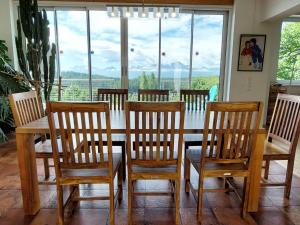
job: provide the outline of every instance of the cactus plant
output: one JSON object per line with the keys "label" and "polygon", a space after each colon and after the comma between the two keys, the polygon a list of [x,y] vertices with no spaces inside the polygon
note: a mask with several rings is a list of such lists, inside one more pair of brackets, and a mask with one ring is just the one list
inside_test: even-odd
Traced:
{"label": "cactus plant", "polygon": [[[49,38],[50,35],[49,22],[47,18],[47,14],[45,10],[39,11],[37,0],[19,0],[20,10],[20,19],[17,20],[17,26],[18,34],[16,38],[15,38],[18,56],[19,65],[26,78],[35,89],[40,99],[43,91],[45,101],[49,100],[55,76],[55,64],[56,46],[52,42],[51,51],[50,49]],[[26,48],[23,47],[22,30],[26,41]],[[42,79],[42,68],[43,70],[43,82]],[[49,50],[51,55],[49,56]]]}

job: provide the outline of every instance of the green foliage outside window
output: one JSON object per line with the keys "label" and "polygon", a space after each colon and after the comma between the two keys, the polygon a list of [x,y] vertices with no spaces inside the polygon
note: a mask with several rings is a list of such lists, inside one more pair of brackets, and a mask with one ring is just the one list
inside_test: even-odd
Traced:
{"label": "green foliage outside window", "polygon": [[289,80],[291,84],[293,80],[300,80],[300,22],[287,22],[283,23],[283,27],[282,31],[280,49],[278,68],[277,77],[278,80]]}

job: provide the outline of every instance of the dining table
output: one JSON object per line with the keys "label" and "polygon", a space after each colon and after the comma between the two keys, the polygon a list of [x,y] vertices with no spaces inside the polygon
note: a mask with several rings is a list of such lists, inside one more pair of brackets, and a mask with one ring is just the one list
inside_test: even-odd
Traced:
{"label": "dining table", "polygon": [[[40,200],[38,179],[37,170],[37,166],[35,154],[35,135],[40,134],[49,134],[50,132],[48,123],[48,119],[46,116],[22,126],[17,127],[16,130],[17,155],[20,174],[21,185],[24,213],[27,215],[35,215],[40,209]],[[258,210],[258,206],[260,194],[260,179],[261,175],[264,145],[267,132],[263,127],[257,130],[257,136],[256,140],[253,144],[255,145],[251,156],[253,158],[250,170],[251,172],[250,181],[248,212],[255,212]],[[203,132],[205,117],[205,111],[191,111],[185,111],[184,129],[183,131],[184,135],[191,135],[189,134],[199,135],[199,139]],[[126,129],[125,112],[122,110],[111,110],[110,112],[111,130],[112,134],[126,134]]]}

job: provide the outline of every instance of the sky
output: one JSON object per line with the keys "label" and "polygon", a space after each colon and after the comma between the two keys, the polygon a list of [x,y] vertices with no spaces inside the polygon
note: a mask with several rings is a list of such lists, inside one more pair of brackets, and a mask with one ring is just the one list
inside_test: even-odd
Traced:
{"label": "sky", "polygon": [[[120,77],[121,58],[120,53],[121,46],[120,35],[120,18],[112,18],[108,17],[106,12],[102,11],[90,11],[91,49],[93,52],[91,60],[92,64],[92,74],[103,75],[115,77]],[[191,14],[182,14],[177,18],[162,18],[161,23],[161,77],[188,77],[190,62],[191,28]],[[148,73],[153,72],[157,76],[159,56],[159,20],[156,18],[136,18],[128,18],[128,65],[129,79],[137,76],[144,71]],[[58,41],[60,52],[60,59],[61,71],[74,71],[88,74],[87,33],[86,11],[57,11],[58,33]],[[219,75],[222,39],[223,15],[194,15],[194,31],[192,61],[192,71],[193,76],[206,75]],[[50,24],[50,41],[55,42],[53,11],[48,11],[48,17]]]}

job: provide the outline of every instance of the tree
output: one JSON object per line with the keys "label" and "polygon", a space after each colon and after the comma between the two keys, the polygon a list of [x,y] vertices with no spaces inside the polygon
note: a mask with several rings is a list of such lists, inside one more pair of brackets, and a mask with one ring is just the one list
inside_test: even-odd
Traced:
{"label": "tree", "polygon": [[277,77],[282,80],[293,80],[300,79],[300,23],[298,22],[289,22],[285,24],[284,25],[281,38],[281,39],[279,59]]}
{"label": "tree", "polygon": [[153,72],[152,71],[148,78],[148,89],[156,89],[157,87],[156,80],[155,76]]}
{"label": "tree", "polygon": [[142,89],[147,89],[148,85],[148,81],[147,76],[145,72],[143,72],[142,75],[139,76],[139,87]]}

